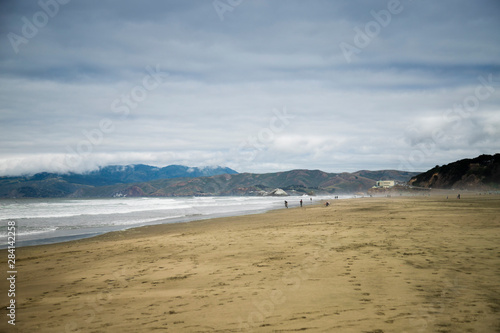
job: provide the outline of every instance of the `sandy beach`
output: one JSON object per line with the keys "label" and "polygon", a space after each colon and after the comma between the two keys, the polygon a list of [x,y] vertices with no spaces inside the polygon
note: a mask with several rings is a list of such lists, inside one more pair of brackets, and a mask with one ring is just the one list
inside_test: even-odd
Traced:
{"label": "sandy beach", "polygon": [[4,277],[1,283],[1,332],[295,332],[500,332],[500,195],[462,194],[461,200],[441,194],[430,196],[332,200],[329,207],[307,204],[302,208],[294,207],[261,214],[167,225],[152,226],[111,233],[94,238],[52,245],[18,248],[16,252],[16,326],[8,325],[7,311],[9,282],[6,250],[0,251],[0,264]]}

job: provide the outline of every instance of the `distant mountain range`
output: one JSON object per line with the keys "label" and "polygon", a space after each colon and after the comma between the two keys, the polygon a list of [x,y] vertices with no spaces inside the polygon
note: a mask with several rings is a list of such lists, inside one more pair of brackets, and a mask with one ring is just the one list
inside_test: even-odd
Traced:
{"label": "distant mountain range", "polygon": [[374,171],[364,170],[352,173],[328,173],[317,170],[295,170],[284,172],[261,174],[244,173],[240,174],[230,168],[216,167],[192,168],[184,166],[174,165],[161,168],[144,165],[130,165],[126,166],[110,166],[85,174],[64,174],[42,173],[25,177],[0,177],[0,198],[45,197],[113,197],[136,196],[208,196],[231,195],[265,195],[280,187],[289,194],[306,194],[310,195],[326,193],[350,193],[364,191],[373,186],[377,180],[393,179],[399,181],[405,182],[418,173],[392,170]]}
{"label": "distant mountain range", "polygon": [[[188,178],[202,177],[226,174],[237,174],[236,171],[226,167],[190,167],[179,165],[171,165],[161,168],[140,164],[132,165],[121,166],[117,165],[104,167],[94,171],[84,174],[68,174],[56,175],[60,178],[71,183],[95,186],[100,186],[130,183],[147,182],[160,179],[181,178],[181,177]],[[53,177],[55,174],[38,174],[44,176]]]}
{"label": "distant mountain range", "polygon": [[[317,170],[292,170],[292,171],[262,174],[245,173],[229,175],[229,174],[206,177],[158,180],[145,183],[125,184],[84,189],[78,193],[78,196],[91,197],[134,196],[209,196],[232,195],[265,195],[277,188],[281,189],[292,195],[336,193],[350,193],[363,191],[373,186],[383,172],[376,172],[372,174],[368,171],[363,171],[364,177],[354,173],[328,173]],[[403,174],[408,176],[405,181],[412,177],[405,172]],[[392,176],[398,172],[391,172]],[[371,175],[375,179],[367,178]]]}
{"label": "distant mountain range", "polygon": [[97,170],[82,174],[73,173],[61,174],[43,172],[31,176],[15,177],[0,177],[0,197],[64,197],[74,195],[74,193],[102,186],[107,186],[120,184],[139,183],[152,181],[160,179],[181,178],[179,177],[187,178],[211,176],[223,174],[236,174],[237,172],[229,168],[223,167],[190,167],[179,165],[172,165],[161,168],[141,164],[138,165],[114,166],[103,167]]}
{"label": "distant mountain range", "polygon": [[470,190],[481,190],[500,189],[500,153],[493,155],[484,155],[471,159],[464,159],[446,165],[434,167],[426,172],[413,177],[410,181],[410,185],[428,188],[453,189]]}
{"label": "distant mountain range", "polygon": [[70,173],[66,174],[44,173],[21,177],[0,177],[0,198],[45,198],[50,197],[65,198],[160,196],[210,196],[233,195],[273,195],[275,189],[280,188],[290,195],[367,192],[378,180],[393,180],[421,188],[462,189],[481,190],[500,189],[500,154],[495,155],[482,155],[476,158],[457,161],[443,166],[437,166],[426,172],[421,173],[391,170],[373,171],[363,170],[352,173],[328,173],[318,170],[296,170],[266,174],[240,173],[226,167],[192,167],[173,165],[161,168],[145,165],[109,166],[84,174]]}

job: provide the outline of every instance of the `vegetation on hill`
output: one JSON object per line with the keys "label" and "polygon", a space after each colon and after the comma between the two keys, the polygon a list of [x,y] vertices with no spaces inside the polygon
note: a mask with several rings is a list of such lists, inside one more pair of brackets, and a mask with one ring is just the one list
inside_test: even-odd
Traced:
{"label": "vegetation on hill", "polygon": [[164,179],[145,183],[111,186],[89,189],[83,192],[84,196],[104,197],[115,196],[128,196],[133,193],[141,192],[145,196],[206,196],[229,195],[262,195],[277,188],[285,189],[286,193],[300,195],[304,194],[311,195],[325,193],[343,193],[358,192],[373,186],[373,180],[347,173],[336,174],[323,172],[318,170],[295,170],[285,172],[258,174],[247,173],[231,175],[221,175],[188,179]]}
{"label": "vegetation on hill", "polygon": [[455,189],[485,190],[492,189],[496,189],[500,188],[500,153],[493,155],[484,155],[471,159],[465,159],[441,166],[438,165],[424,173],[418,175],[410,180],[410,185],[428,188]]}
{"label": "vegetation on hill", "polygon": [[87,190],[103,186],[111,186],[119,184],[125,184],[145,182],[161,179],[167,179],[181,177],[187,178],[218,175],[223,174],[236,174],[237,172],[229,168],[219,167],[190,167],[178,165],[172,165],[162,168],[139,164],[140,165],[114,166],[107,166],[94,171],[82,174],[73,173],[61,174],[43,172],[31,176],[11,177],[0,177],[0,197],[18,198],[23,197],[63,197],[80,196]]}
{"label": "vegetation on hill", "polygon": [[190,168],[182,166],[171,166],[163,168],[159,168],[143,165],[134,166],[111,166],[86,174],[69,174],[65,175],[42,173],[29,177],[8,177],[0,178],[0,198],[43,197],[121,197],[154,196],[208,196],[241,195],[267,195],[277,188],[282,189],[291,195],[310,195],[332,193],[350,193],[363,192],[372,187],[376,180],[387,178],[403,181],[407,181],[417,173],[411,173],[391,170],[377,171],[360,171],[353,173],[328,173],[318,170],[295,170],[283,172],[261,174],[245,173],[239,174],[229,168]]}

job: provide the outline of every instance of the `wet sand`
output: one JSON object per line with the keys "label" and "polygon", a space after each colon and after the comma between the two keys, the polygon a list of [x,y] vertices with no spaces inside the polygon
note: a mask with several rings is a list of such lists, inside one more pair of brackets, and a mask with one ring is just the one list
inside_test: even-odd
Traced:
{"label": "wet sand", "polygon": [[367,198],[348,200],[332,200],[330,207],[306,205],[302,208],[284,209],[263,214],[139,228],[66,243],[17,249],[16,326],[7,325],[7,251],[0,251],[0,264],[2,268],[0,326],[2,332],[249,332],[500,332],[500,196],[463,194],[461,200],[441,195],[426,197]]}

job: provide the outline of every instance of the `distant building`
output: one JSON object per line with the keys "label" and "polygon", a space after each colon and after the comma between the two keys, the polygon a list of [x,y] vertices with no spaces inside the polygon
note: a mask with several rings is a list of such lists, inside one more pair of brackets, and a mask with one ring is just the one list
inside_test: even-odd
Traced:
{"label": "distant building", "polygon": [[395,181],[393,180],[381,180],[376,182],[376,186],[374,187],[383,188],[390,188],[395,186]]}

